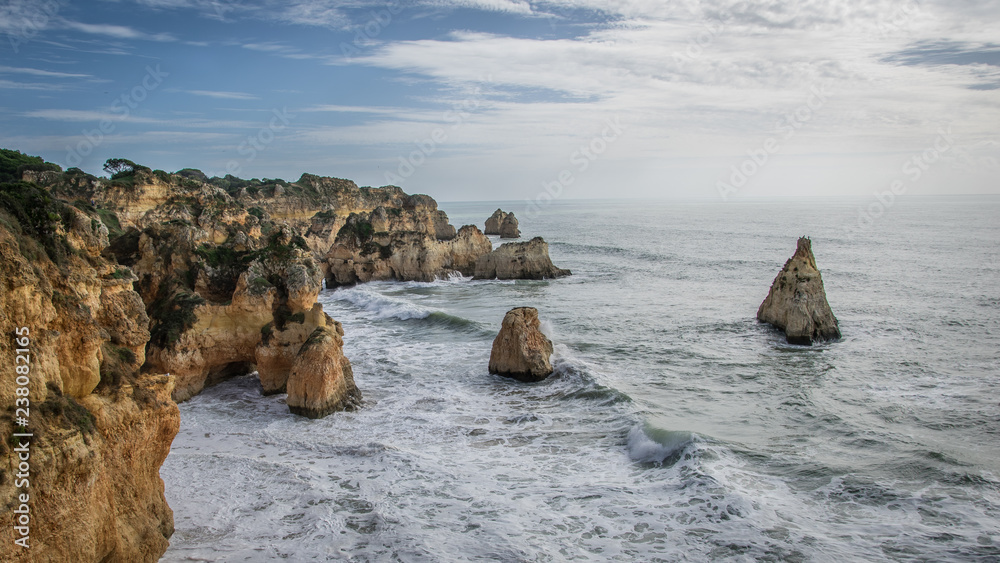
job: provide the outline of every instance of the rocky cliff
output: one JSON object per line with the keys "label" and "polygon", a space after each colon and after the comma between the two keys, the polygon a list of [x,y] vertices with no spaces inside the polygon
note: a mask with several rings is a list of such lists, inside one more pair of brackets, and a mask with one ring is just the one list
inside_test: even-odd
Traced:
{"label": "rocky cliff", "polygon": [[794,344],[811,345],[814,340],[840,338],[839,324],[828,303],[821,275],[812,252],[810,239],[803,237],[798,240],[795,253],[786,263],[774,280],[767,296],[759,308],[757,315],[759,321],[766,322],[784,331],[788,342]]}
{"label": "rocky cliff", "polygon": [[[315,417],[358,406],[361,398],[343,350],[343,327],[324,313],[317,300],[324,278],[329,286],[384,279],[427,281],[456,272],[472,276],[487,255],[493,275],[540,278],[559,272],[534,240],[528,252],[493,253],[489,239],[473,225],[455,229],[430,196],[405,194],[399,187],[367,188],[346,180],[304,174],[296,183],[273,179],[208,178],[194,169],[171,174],[118,159],[108,179],[58,167],[11,151],[0,153],[0,314],[0,366],[14,366],[19,353],[9,335],[25,326],[30,334],[30,380],[19,381],[11,372],[0,375],[0,425],[7,433],[7,465],[0,468],[0,498],[7,512],[20,508],[16,430],[28,430],[31,452],[30,551],[11,551],[16,533],[9,525],[0,531],[0,559],[15,561],[153,561],[164,551],[173,528],[158,472],[180,423],[176,403],[227,377],[257,371],[263,393],[287,392],[291,412]],[[18,427],[16,396],[22,386],[33,408],[27,429]]]}
{"label": "rocky cliff", "polygon": [[0,561],[156,561],[165,549],[173,528],[173,515],[165,500],[158,470],[180,425],[177,406],[171,399],[172,379],[158,373],[139,374],[149,334],[141,297],[131,288],[135,277],[131,270],[100,254],[108,243],[108,229],[97,213],[65,204],[33,183],[17,182],[0,184],[0,380],[0,430],[5,438],[0,445],[0,502],[7,517],[0,531]]}

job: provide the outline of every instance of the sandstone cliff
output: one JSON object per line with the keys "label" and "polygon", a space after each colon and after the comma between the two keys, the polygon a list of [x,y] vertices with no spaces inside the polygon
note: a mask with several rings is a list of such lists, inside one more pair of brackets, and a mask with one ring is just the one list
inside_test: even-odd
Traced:
{"label": "sandstone cliff", "polygon": [[554,348],[551,341],[541,332],[537,309],[529,307],[520,307],[508,311],[503,320],[501,329],[493,342],[489,364],[489,372],[509,377],[526,382],[542,381],[554,371],[549,360]]}
{"label": "sandstone cliff", "polygon": [[548,245],[541,237],[536,237],[526,242],[506,243],[489,253],[477,258],[474,273],[475,279],[545,279],[562,277],[572,274],[569,270],[559,268],[553,265],[549,256]]}
{"label": "sandstone cliff", "polygon": [[[140,296],[132,290],[133,272],[100,255],[108,240],[108,229],[95,212],[66,205],[32,183],[0,183],[0,331],[4,336],[0,341],[0,430],[6,438],[0,444],[0,503],[8,516],[25,504],[28,511],[28,550],[13,543],[22,536],[9,519],[0,530],[0,561],[156,561],[166,547],[173,530],[173,515],[163,496],[163,483],[157,472],[179,427],[178,406],[169,398],[173,381],[161,374],[138,374],[148,338],[147,319]],[[25,479],[20,476],[22,461],[30,466]],[[28,366],[20,380],[15,365]],[[14,432],[29,433],[30,437],[13,437]]]}
{"label": "sandstone cliff", "polygon": [[757,317],[759,321],[766,322],[784,331],[788,342],[794,344],[811,345],[815,339],[840,339],[839,324],[828,303],[821,275],[812,252],[810,239],[804,237],[799,239],[795,253],[786,263],[773,282],[768,294],[758,310]]}

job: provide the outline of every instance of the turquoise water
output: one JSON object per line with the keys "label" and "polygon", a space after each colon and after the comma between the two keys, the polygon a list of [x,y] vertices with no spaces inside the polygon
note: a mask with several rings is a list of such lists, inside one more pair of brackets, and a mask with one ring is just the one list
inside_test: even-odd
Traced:
{"label": "turquoise water", "polygon": [[[555,263],[575,274],[555,281],[475,281],[457,278],[429,283],[376,283],[322,292],[323,307],[345,327],[345,348],[366,401],[364,409],[312,421],[288,414],[282,396],[261,397],[253,375],[226,381],[181,405],[182,428],[161,471],[178,529],[163,560],[536,561],[834,561],[1000,561],[1000,221],[1000,198],[902,198],[864,230],[855,229],[864,200],[809,200],[748,203],[555,202],[533,217],[517,203],[441,204],[455,225],[483,222],[498,205],[519,215],[523,236],[545,236]],[[757,308],[800,235],[809,235],[844,339],[811,347],[788,346],[780,334],[754,321]],[[539,384],[522,384],[487,374],[490,345],[508,308],[536,306],[555,348],[556,375]]]}

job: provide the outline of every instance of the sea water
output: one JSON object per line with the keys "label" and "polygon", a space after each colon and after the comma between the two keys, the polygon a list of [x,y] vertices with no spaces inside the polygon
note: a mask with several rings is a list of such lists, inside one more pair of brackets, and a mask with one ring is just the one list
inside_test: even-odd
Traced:
{"label": "sea water", "polygon": [[[482,223],[497,206],[517,213],[524,237],[544,236],[555,264],[574,271],[569,278],[545,281],[477,281],[456,277],[429,283],[374,283],[322,291],[319,301],[345,328],[344,347],[365,400],[362,409],[313,421],[288,413],[283,395],[263,397],[253,374],[228,380],[181,404],[181,429],[161,470],[177,527],[163,561],[763,561],[1000,561],[1000,199],[991,197],[909,198],[900,199],[877,217],[861,214],[871,202],[839,199],[744,202],[554,202],[535,213],[516,203],[443,204],[455,224]],[[809,235],[843,339],[810,347],[788,345],[780,333],[755,321],[756,310],[800,235]],[[487,373],[490,347],[506,311],[516,306],[535,306],[555,347],[553,377],[528,385]]]}

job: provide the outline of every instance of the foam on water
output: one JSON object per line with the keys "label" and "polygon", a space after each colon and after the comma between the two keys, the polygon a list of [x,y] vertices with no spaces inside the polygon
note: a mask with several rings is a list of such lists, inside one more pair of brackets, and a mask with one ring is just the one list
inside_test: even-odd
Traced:
{"label": "foam on water", "polygon": [[[253,375],[226,381],[181,405],[182,428],[161,471],[177,529],[164,561],[347,561],[671,561],[1000,560],[1000,404],[1000,348],[995,289],[987,282],[1000,258],[997,247],[978,245],[974,256],[963,254],[966,236],[1000,241],[990,218],[997,208],[980,203],[951,209],[935,203],[939,223],[920,215],[921,230],[893,231],[893,221],[910,221],[903,201],[885,216],[879,244],[841,238],[828,208],[735,206],[693,207],[569,207],[539,223],[523,218],[522,232],[546,236],[555,263],[575,273],[561,280],[504,282],[453,279],[424,283],[377,283],[322,292],[319,302],[345,327],[344,348],[366,400],[362,409],[311,421],[289,414],[282,395],[262,397]],[[815,347],[787,346],[780,334],[754,322],[753,314],[800,233],[811,232],[827,291],[846,338]],[[522,384],[486,373],[491,344],[506,310],[519,305],[536,306],[555,348],[553,376],[540,383]],[[980,298],[966,302],[948,293],[955,287]],[[887,261],[883,244],[891,245],[899,261]],[[486,217],[496,206],[488,203],[472,215]],[[934,268],[946,256],[954,268]]]}

